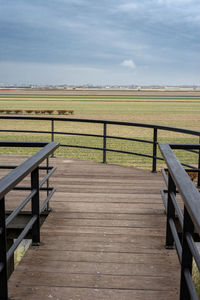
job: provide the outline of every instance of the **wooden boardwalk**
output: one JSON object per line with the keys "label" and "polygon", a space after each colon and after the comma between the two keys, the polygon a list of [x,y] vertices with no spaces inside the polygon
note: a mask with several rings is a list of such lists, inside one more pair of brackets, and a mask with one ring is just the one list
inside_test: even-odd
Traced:
{"label": "wooden boardwalk", "polygon": [[41,245],[37,247],[31,247],[9,280],[9,294],[11,299],[27,299],[84,300],[108,299],[123,300],[143,300],[148,299],[153,300],[178,299],[178,289],[180,268],[175,250],[165,250],[164,246],[165,240],[165,223],[166,219],[159,191],[164,184],[160,174],[154,174],[150,172],[127,167],[82,161],[57,158],[52,160],[52,165],[57,165],[58,168],[51,181],[58,189],[51,202],[52,211],[41,228]]}

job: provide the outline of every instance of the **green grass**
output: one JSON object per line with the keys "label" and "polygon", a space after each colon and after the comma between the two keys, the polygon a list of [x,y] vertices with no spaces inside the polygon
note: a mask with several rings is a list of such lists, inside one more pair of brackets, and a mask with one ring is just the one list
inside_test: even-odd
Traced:
{"label": "green grass", "polygon": [[192,275],[194,284],[199,298],[200,296],[200,275],[199,271],[195,262],[193,262],[193,269],[192,273],[193,273]]}
{"label": "green grass", "polygon": [[[151,169],[152,163],[152,159],[134,155],[117,153],[107,152],[107,163],[115,163],[125,165],[139,167],[137,168]],[[95,161],[102,162],[103,158],[103,150],[89,150],[77,148],[69,147],[61,147],[56,151],[55,155],[59,157],[65,157],[84,160],[90,160]],[[141,143],[132,141],[117,140],[113,139],[107,139],[107,149],[113,149],[131,152],[147,154],[148,155],[152,155],[153,148],[152,144]],[[55,140],[60,142],[60,144],[71,145],[76,145],[92,147],[98,148],[102,148],[103,144],[103,138],[86,137],[68,136],[58,135],[60,136],[55,137]],[[17,134],[13,135],[9,135],[1,136],[0,140],[27,141],[38,141],[36,140],[45,141],[50,141],[50,136],[40,135],[34,135],[28,134],[24,135]],[[198,156],[194,154],[180,150],[176,150],[177,157],[184,163],[192,164],[196,165],[197,163]],[[27,155],[33,154],[38,149],[30,148],[9,148],[3,147],[0,151],[5,154],[12,154],[17,152],[18,154]],[[191,138],[191,137],[183,140],[182,138],[176,139],[176,142],[180,143],[184,142],[191,143],[196,143],[195,138]],[[159,168],[163,167],[164,163],[158,160],[157,164]],[[167,142],[174,142],[174,138],[168,138]],[[161,137],[160,142],[165,142],[167,139]],[[162,156],[158,149],[158,156]]]}
{"label": "green grass", "polygon": [[[70,115],[70,118],[82,118],[112,120],[156,124],[199,130],[200,118],[200,97],[190,97],[183,96],[179,97],[161,96],[138,96],[90,95],[86,96],[74,95],[48,95],[48,91],[46,95],[0,95],[0,99],[1,109],[53,109],[57,110],[62,109],[71,109],[75,111],[74,117]],[[136,127],[109,125],[107,135],[146,139],[147,140],[152,140],[153,130]],[[152,155],[152,144],[133,142],[121,140],[107,139],[107,148]],[[107,162],[128,165],[133,165],[142,168],[151,168],[152,163],[151,159],[127,154],[123,154],[107,152]],[[95,124],[67,122],[55,122],[55,131],[103,134],[103,126]],[[51,123],[48,121],[29,121],[1,120],[0,130],[24,129],[31,130],[51,130]],[[102,161],[102,151],[73,148],[60,147],[56,155],[74,158],[98,161]],[[103,142],[101,138],[55,135],[55,139],[63,144],[83,145],[93,147],[102,147]],[[162,142],[198,143],[198,138],[193,136],[171,132],[163,131],[159,131],[158,140]],[[50,141],[51,136],[42,134],[23,134],[1,133],[0,140],[33,140]],[[178,156],[186,162],[196,163],[196,157],[188,153],[179,152]],[[31,154],[34,152],[30,149],[18,149],[17,152],[21,154]],[[1,153],[13,153],[16,149],[1,149]],[[159,162],[159,166],[164,165]]]}

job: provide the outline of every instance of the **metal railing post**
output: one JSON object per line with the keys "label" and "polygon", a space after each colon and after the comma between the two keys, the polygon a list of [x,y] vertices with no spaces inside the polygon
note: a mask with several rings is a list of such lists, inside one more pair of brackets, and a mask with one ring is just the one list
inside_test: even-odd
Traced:
{"label": "metal railing post", "polygon": [[194,226],[190,216],[184,204],[184,223],[183,227],[182,244],[182,252],[181,269],[181,273],[180,292],[180,300],[189,300],[191,299],[190,294],[187,283],[185,278],[185,274],[186,268],[192,275],[192,260],[193,258],[187,241],[186,238],[187,233],[193,234],[194,232]]}
{"label": "metal railing post", "polygon": [[[49,171],[48,167],[49,169],[49,157],[47,157],[46,162],[46,166],[47,168],[46,173],[47,175]],[[47,185],[46,183],[47,189],[47,198],[49,194],[49,179],[47,179]],[[46,211],[50,211],[49,202],[48,202],[46,207]]]}
{"label": "metal railing post", "polygon": [[107,133],[107,125],[108,124],[104,123],[103,134],[103,163],[106,163],[106,150],[107,144],[106,146],[107,139],[106,141]]}
{"label": "metal railing post", "polygon": [[[200,171],[198,171],[197,183],[197,187],[200,187]],[[198,161],[198,169],[200,169],[200,150],[199,148]],[[200,143],[200,136],[199,138],[199,145]]]}
{"label": "metal railing post", "polygon": [[[51,123],[51,142],[54,142],[54,121],[52,118]],[[51,157],[55,157],[54,152]]]}
{"label": "metal railing post", "polygon": [[32,201],[32,216],[37,216],[37,218],[32,228],[32,245],[34,245],[38,246],[40,243],[40,208],[39,189],[39,168],[37,167],[36,169],[31,172],[31,188],[32,190],[35,189],[37,190],[36,194],[33,196]]}
{"label": "metal railing post", "polygon": [[54,142],[54,121],[52,118],[51,123],[51,142]]}
{"label": "metal railing post", "polygon": [[7,258],[6,239],[6,234],[5,215],[5,198],[1,198],[3,199],[0,199],[0,299],[3,299],[7,300],[8,298],[8,293],[7,274]]}
{"label": "metal railing post", "polygon": [[170,219],[176,220],[175,219],[175,210],[171,197],[171,193],[172,193],[176,194],[176,187],[170,173],[168,175],[168,194],[167,211],[167,215],[166,232],[166,249],[173,249],[174,244],[174,240],[170,225]]}
{"label": "metal railing post", "polygon": [[157,128],[154,128],[153,135],[153,155],[152,168],[152,172],[155,173],[156,173],[157,169],[156,167],[157,163]]}

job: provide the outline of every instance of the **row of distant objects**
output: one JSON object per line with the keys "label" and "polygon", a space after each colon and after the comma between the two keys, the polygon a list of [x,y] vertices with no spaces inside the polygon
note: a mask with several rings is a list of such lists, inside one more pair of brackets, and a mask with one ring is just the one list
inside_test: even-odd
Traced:
{"label": "row of distant objects", "polygon": [[27,110],[11,109],[13,110],[9,109],[4,109],[6,110],[0,110],[0,113],[3,114],[44,114],[42,115],[46,114],[51,115],[55,114],[62,115],[74,114],[74,110]]}

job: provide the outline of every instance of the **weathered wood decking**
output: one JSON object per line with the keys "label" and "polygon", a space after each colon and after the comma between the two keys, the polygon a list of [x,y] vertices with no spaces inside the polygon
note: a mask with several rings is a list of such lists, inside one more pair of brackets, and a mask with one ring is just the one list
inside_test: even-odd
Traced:
{"label": "weathered wood decking", "polygon": [[32,247],[27,253],[9,280],[9,294],[11,299],[57,299],[76,300],[80,299],[89,300],[101,299],[138,300],[152,299],[153,300],[178,299],[179,269],[178,259],[175,250],[165,250],[164,246],[165,240],[165,215],[159,191],[164,184],[160,174],[153,174],[148,171],[138,170],[133,168],[82,161],[77,161],[58,158],[52,160],[52,165],[57,165],[58,169],[51,180],[58,189],[51,202],[52,211],[41,228],[41,245],[37,247]]}

